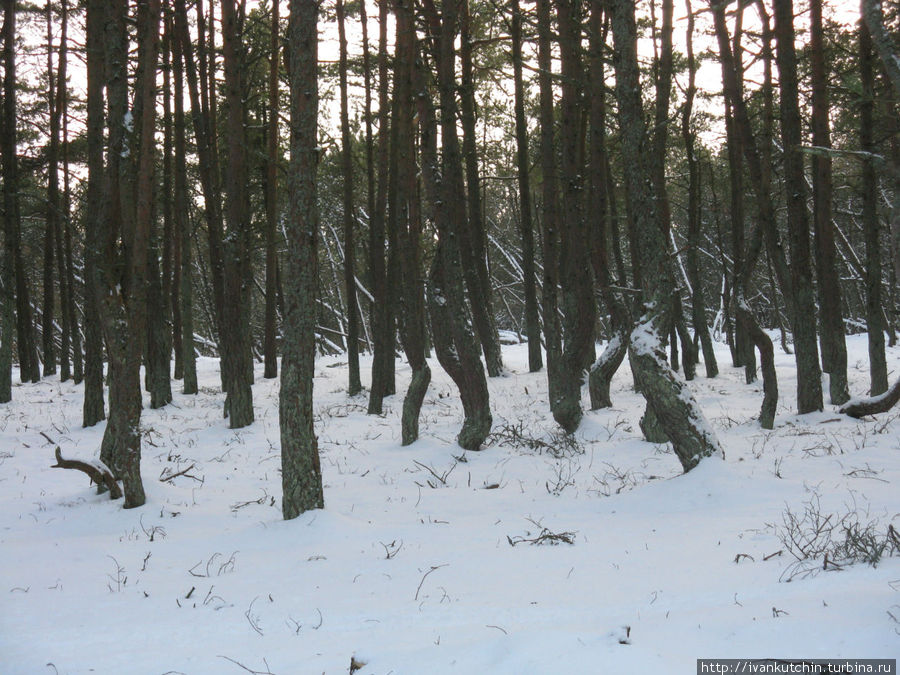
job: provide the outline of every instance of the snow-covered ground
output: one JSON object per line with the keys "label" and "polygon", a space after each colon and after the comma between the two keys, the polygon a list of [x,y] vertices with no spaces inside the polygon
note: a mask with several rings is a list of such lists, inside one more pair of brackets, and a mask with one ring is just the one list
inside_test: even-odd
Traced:
{"label": "snow-covered ground", "polygon": [[[823,559],[800,567],[780,537],[791,514],[817,513],[831,525],[844,515],[882,537],[891,523],[900,530],[900,409],[863,422],[841,417],[830,404],[824,413],[796,416],[794,357],[777,352],[780,399],[775,431],[765,432],[754,420],[761,402],[761,384],[747,385],[719,344],[720,377],[695,379],[692,389],[725,448],[725,459],[710,458],[686,476],[668,447],[642,442],[638,423],[643,407],[625,364],[613,384],[614,408],[586,414],[575,444],[565,444],[548,414],[546,373],[527,374],[525,346],[504,347],[508,375],[489,381],[495,435],[484,451],[463,453],[453,442],[462,418],[456,391],[436,362],[422,415],[420,442],[400,448],[399,416],[410,369],[398,364],[398,396],[388,399],[385,417],[366,416],[366,396],[347,399],[345,366],[339,358],[320,358],[316,368],[317,430],[324,474],[326,509],[281,521],[277,382],[263,380],[259,369],[254,394],[257,422],[235,432],[222,420],[217,361],[200,361],[201,394],[144,414],[143,473],[149,503],[129,512],[93,491],[82,473],[50,468],[56,442],[66,457],[92,458],[97,454],[103,428],[81,429],[81,388],[53,379],[14,388],[14,402],[0,408],[0,672],[6,675],[48,673],[347,673],[354,655],[363,673],[689,673],[698,657],[897,658],[900,648],[900,556],[822,572]],[[849,338],[851,388],[865,394],[868,378],[865,335]],[[888,351],[892,380],[900,370],[900,349]],[[795,527],[795,535],[809,534],[809,520]]]}

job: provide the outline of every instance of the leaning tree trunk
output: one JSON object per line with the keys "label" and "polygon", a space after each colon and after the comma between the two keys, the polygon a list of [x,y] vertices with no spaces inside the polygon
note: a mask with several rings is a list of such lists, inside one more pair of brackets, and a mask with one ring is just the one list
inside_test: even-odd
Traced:
{"label": "leaning tree trunk", "polygon": [[659,228],[652,188],[651,170],[647,160],[649,138],[644,124],[637,59],[637,42],[634,1],[612,3],[612,26],[615,44],[616,93],[623,150],[630,159],[625,165],[626,186],[635,225],[637,243],[644,258],[642,266],[642,283],[644,312],[629,336],[629,354],[637,383],[686,472],[704,457],[721,453],[721,448],[686,384],[675,376],[665,359],[659,333],[668,323],[667,308],[671,307],[671,292],[675,288],[674,275],[663,234]]}
{"label": "leaning tree trunk", "polygon": [[279,410],[281,442],[283,498],[282,508],[284,520],[293,519],[305,511],[324,507],[321,469],[313,418],[313,385],[315,350],[318,216],[316,200],[316,169],[318,157],[317,129],[318,99],[317,87],[318,3],[313,0],[293,0],[290,11],[289,34],[289,74],[291,85],[291,164],[288,176],[288,213],[284,228],[288,250],[284,279],[285,310],[284,317],[284,339]]}

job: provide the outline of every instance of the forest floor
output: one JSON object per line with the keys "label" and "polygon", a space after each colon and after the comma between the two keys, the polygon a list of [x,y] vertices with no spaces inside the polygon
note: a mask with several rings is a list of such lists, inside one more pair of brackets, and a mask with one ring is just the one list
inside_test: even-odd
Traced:
{"label": "forest floor", "polygon": [[[95,458],[104,426],[81,429],[81,388],[54,378],[15,387],[13,403],[0,407],[0,669],[4,675],[108,673],[145,674],[348,673],[353,657],[365,673],[694,673],[697,658],[897,658],[900,653],[900,556],[889,557],[888,526],[900,529],[900,409],[858,422],[834,411],[797,416],[794,357],[777,352],[780,398],[775,431],[763,431],[755,420],[762,400],[761,384],[746,385],[722,345],[717,345],[721,376],[711,380],[701,375],[690,385],[726,452],[683,476],[670,447],[642,442],[638,422],[644,408],[625,363],[613,383],[614,408],[587,413],[573,441],[560,435],[548,411],[546,373],[528,374],[525,345],[504,347],[507,375],[489,380],[495,432],[482,452],[464,452],[454,444],[463,413],[453,385],[434,360],[417,443],[401,448],[399,416],[410,369],[398,362],[398,396],[387,399],[384,417],[366,416],[366,395],[347,398],[345,358],[319,358],[316,367],[316,424],[324,476],[325,508],[285,523],[281,518],[277,381],[264,380],[258,367],[254,393],[256,424],[233,432],[223,419],[217,360],[199,361],[201,393],[143,413],[143,474],[149,502],[134,511],[95,493],[82,473],[50,468],[56,443],[66,457]],[[851,391],[864,395],[869,381],[865,335],[848,338]],[[900,348],[888,353],[892,381],[900,370]]]}

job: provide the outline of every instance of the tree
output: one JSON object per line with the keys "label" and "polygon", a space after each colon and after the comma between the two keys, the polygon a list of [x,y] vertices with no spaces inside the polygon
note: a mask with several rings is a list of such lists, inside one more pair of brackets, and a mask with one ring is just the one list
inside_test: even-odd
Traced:
{"label": "tree", "polygon": [[293,0],[290,8],[288,68],[291,86],[291,164],[288,176],[288,211],[285,228],[288,251],[284,278],[285,296],[284,341],[279,408],[281,444],[283,496],[282,511],[286,520],[295,518],[304,511],[324,507],[321,470],[313,419],[313,387],[315,344],[317,265],[316,250],[318,224],[316,168],[318,160],[317,125],[318,106],[317,73],[318,37],[317,33],[318,3],[313,0]]}
{"label": "tree", "polygon": [[660,336],[670,317],[666,314],[671,311],[671,294],[676,287],[665,240],[659,227],[653,195],[651,169],[648,164],[649,136],[645,128],[637,59],[637,39],[634,1],[610,2],[611,20],[615,45],[614,60],[620,131],[623,150],[630,159],[625,165],[626,188],[635,228],[636,242],[643,259],[642,270],[643,312],[629,336],[629,355],[637,384],[668,438],[685,471],[690,471],[702,458],[722,452],[718,441],[704,420],[703,415],[686,384],[674,376],[662,353]]}
{"label": "tree", "polygon": [[520,206],[520,233],[522,244],[522,270],[525,300],[525,320],[529,359],[529,372],[535,372],[544,367],[541,346],[540,321],[538,311],[535,272],[535,256],[529,162],[527,127],[525,115],[524,88],[522,62],[522,14],[518,0],[512,0],[511,38],[512,42],[512,58],[514,70],[514,102],[517,174]]}
{"label": "tree", "polygon": [[277,262],[276,239],[278,215],[277,185],[278,181],[278,107],[279,35],[279,0],[273,0],[272,5],[271,38],[269,60],[269,86],[266,172],[265,293],[264,362],[264,378],[277,378],[276,322],[277,294]]}

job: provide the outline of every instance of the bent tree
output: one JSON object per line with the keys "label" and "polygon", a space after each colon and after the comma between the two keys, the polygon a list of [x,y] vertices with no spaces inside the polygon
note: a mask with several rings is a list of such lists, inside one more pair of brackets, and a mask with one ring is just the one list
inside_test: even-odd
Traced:
{"label": "bent tree", "polygon": [[629,354],[637,383],[664,432],[672,442],[674,451],[686,472],[692,469],[703,458],[722,451],[719,444],[685,382],[677,378],[665,359],[660,336],[671,320],[668,314],[673,306],[671,295],[677,287],[663,234],[659,227],[652,187],[651,168],[648,161],[650,139],[645,126],[637,58],[637,39],[634,0],[617,0],[610,3],[612,28],[615,46],[614,61],[620,130],[623,152],[630,160],[625,163],[625,177],[627,193],[634,221],[636,243],[643,257],[641,284],[643,295],[643,312],[629,335]]}

